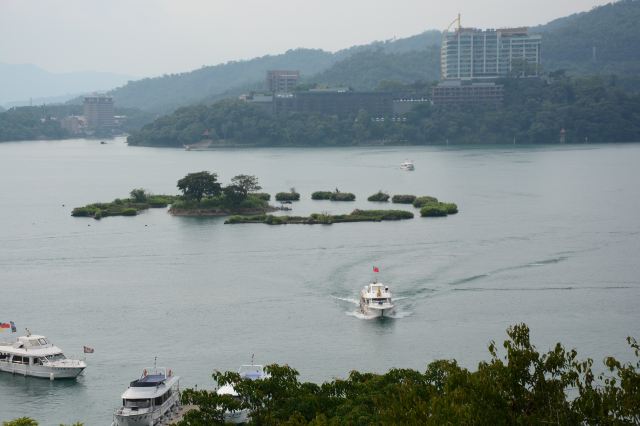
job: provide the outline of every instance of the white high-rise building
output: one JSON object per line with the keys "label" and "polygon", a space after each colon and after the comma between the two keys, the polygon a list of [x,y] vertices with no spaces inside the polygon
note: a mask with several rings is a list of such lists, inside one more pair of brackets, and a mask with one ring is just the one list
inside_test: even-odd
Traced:
{"label": "white high-rise building", "polygon": [[541,35],[530,35],[527,28],[518,28],[491,30],[483,30],[472,28],[458,28],[444,33],[441,51],[441,78],[445,80],[450,79],[465,79],[474,80],[513,76],[527,77],[539,75],[541,71],[540,67],[541,59]]}

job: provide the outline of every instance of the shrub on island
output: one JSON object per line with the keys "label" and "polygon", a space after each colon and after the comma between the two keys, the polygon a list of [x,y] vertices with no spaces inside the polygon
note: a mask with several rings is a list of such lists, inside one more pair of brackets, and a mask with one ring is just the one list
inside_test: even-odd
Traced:
{"label": "shrub on island", "polygon": [[392,198],[392,203],[407,204],[411,204],[415,201],[416,197],[415,195],[394,195]]}
{"label": "shrub on island", "polygon": [[403,220],[414,218],[413,212],[398,210],[362,210],[356,209],[349,214],[343,215],[332,215],[325,213],[313,213],[309,217],[291,216],[258,215],[240,216],[233,216],[226,220],[224,224],[261,223],[271,225],[296,224],[326,224],[356,222],[373,222]]}
{"label": "shrub on island", "polygon": [[343,201],[354,201],[357,197],[352,193],[343,192],[335,191],[316,191],[311,196],[312,200],[320,200]]}
{"label": "shrub on island", "polygon": [[226,213],[240,212],[244,210],[256,210],[261,209],[265,210],[269,208],[268,202],[266,201],[257,194],[248,194],[246,198],[239,200],[232,199],[222,194],[216,196],[204,197],[199,202],[195,199],[183,198],[175,201],[172,205],[171,211],[175,214],[178,212],[202,210],[201,211],[217,212],[221,214]]}
{"label": "shrub on island", "polygon": [[313,200],[330,200],[332,196],[333,192],[331,191],[317,191],[312,193],[311,198]]}
{"label": "shrub on island", "polygon": [[250,194],[262,200],[266,201],[270,201],[271,197],[272,196],[268,193],[253,193],[255,194]]}
{"label": "shrub on island", "polygon": [[389,194],[385,193],[381,191],[377,191],[379,192],[368,197],[368,201],[375,202],[388,202],[390,197]]}
{"label": "shrub on island", "polygon": [[420,196],[422,197],[417,197],[413,202],[413,206],[417,208],[420,208],[428,204],[437,203],[438,203],[438,199],[434,197],[430,196]]}
{"label": "shrub on island", "polygon": [[415,216],[412,212],[401,210],[363,210],[355,209],[350,215],[350,216],[362,218],[372,218],[378,220],[398,220],[411,219]]}
{"label": "shrub on island", "polygon": [[420,211],[422,217],[440,217],[447,216],[447,212],[445,208],[439,204],[429,204],[422,207]]}
{"label": "shrub on island", "polygon": [[289,191],[291,192],[280,192],[276,194],[275,199],[277,201],[299,201],[300,199],[300,194],[294,191]]}
{"label": "shrub on island", "polygon": [[448,215],[457,214],[458,212],[458,208],[457,204],[453,203],[443,203]]}
{"label": "shrub on island", "polygon": [[449,215],[458,213],[458,206],[454,203],[450,203],[436,202],[434,203],[430,203],[423,206],[420,211],[422,217],[441,217]]}
{"label": "shrub on island", "polygon": [[355,201],[356,197],[353,193],[339,192],[332,192],[331,195],[330,200],[333,201]]}

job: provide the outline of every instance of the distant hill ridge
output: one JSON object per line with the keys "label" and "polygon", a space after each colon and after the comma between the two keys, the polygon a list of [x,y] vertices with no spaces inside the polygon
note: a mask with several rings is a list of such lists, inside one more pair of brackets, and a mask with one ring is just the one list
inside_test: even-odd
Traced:
{"label": "distant hill ridge", "polygon": [[101,90],[108,90],[116,86],[122,85],[135,77],[105,72],[86,71],[80,72],[56,73],[47,71],[32,64],[8,64],[0,62],[0,104],[11,106],[29,103],[29,99],[33,98],[35,103],[47,102],[62,102],[79,93]]}
{"label": "distant hill ridge", "polygon": [[[335,85],[348,85],[360,90],[372,90],[385,80],[407,83],[418,80],[435,80],[439,78],[439,48],[442,32],[433,30],[408,38],[375,42],[342,50],[335,53],[309,49],[295,49],[279,55],[269,55],[258,58],[205,67],[189,72],[135,81],[112,91],[116,104],[128,107],[135,107],[161,112],[169,112],[180,106],[198,103],[209,103],[221,98],[235,96],[244,90],[262,90],[265,70],[277,68],[297,69],[302,72],[304,80]],[[554,20],[547,24],[531,28],[530,32],[543,34],[543,66],[546,71],[565,69],[576,74],[603,73],[615,73],[637,82],[640,88],[640,34],[637,28],[640,17],[640,0],[623,0],[580,13]],[[592,46],[596,46],[595,61]]]}

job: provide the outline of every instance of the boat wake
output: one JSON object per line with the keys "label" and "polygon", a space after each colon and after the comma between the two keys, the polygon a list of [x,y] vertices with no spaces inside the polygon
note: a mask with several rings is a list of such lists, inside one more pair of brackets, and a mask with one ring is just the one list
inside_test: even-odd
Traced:
{"label": "boat wake", "polygon": [[[345,314],[359,319],[368,320],[380,318],[374,315],[368,315],[361,312],[359,308],[358,309],[345,311]],[[398,319],[405,318],[413,314],[409,311],[403,310],[396,305],[396,309],[394,313],[389,315],[385,315],[385,318]],[[346,298],[334,296],[330,296],[333,298],[340,301],[346,302],[359,307],[359,300],[352,298]],[[406,299],[409,297],[399,297],[393,299],[396,302]]]}
{"label": "boat wake", "polygon": [[389,318],[392,319],[401,319],[409,316],[413,313],[409,311],[397,310],[392,314],[386,315],[382,318],[374,315],[370,315],[364,314],[359,310],[349,311],[345,312],[346,316],[351,316],[363,320],[369,320]]}
{"label": "boat wake", "polygon": [[345,298],[334,296],[330,296],[337,300],[343,301],[346,302],[351,303],[357,306],[359,305],[359,301],[357,299],[353,298]]}

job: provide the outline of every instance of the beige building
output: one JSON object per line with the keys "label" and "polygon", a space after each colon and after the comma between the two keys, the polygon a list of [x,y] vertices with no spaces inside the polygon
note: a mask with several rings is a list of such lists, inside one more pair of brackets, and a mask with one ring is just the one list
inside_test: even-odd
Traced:
{"label": "beige building", "polygon": [[84,115],[88,130],[104,130],[114,128],[114,103],[112,97],[104,95],[94,95],[84,97]]}

